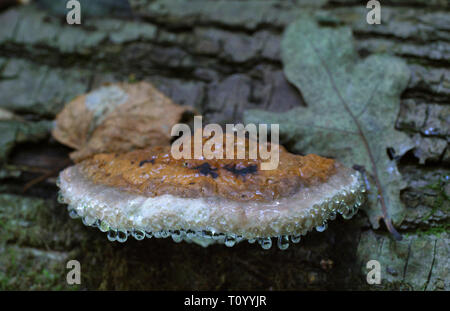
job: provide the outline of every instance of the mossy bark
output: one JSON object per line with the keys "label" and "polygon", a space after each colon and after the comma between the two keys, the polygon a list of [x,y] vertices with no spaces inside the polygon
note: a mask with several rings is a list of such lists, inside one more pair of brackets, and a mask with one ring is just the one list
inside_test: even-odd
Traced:
{"label": "mossy bark", "polygon": [[[429,290],[450,289],[448,272],[449,242],[449,147],[450,47],[448,2],[444,1],[387,1],[382,3],[382,25],[367,25],[365,5],[352,1],[213,1],[132,1],[134,16],[116,17],[86,17],[81,26],[66,26],[65,19],[48,7],[38,9],[34,6],[13,7],[0,13],[0,108],[14,112],[21,120],[0,121],[0,154],[2,162],[0,172],[0,289],[343,289],[422,289]],[[68,217],[65,206],[56,203],[55,173],[67,164],[69,149],[58,144],[47,135],[50,122],[67,101],[106,82],[148,80],[179,104],[194,107],[205,116],[204,122],[235,123],[241,121],[243,111],[252,108],[281,112],[305,104],[300,93],[286,81],[282,68],[279,43],[284,27],[295,19],[301,11],[308,11],[322,24],[334,27],[344,24],[352,27],[358,52],[362,57],[375,52],[388,52],[404,59],[413,75],[402,97],[396,127],[415,139],[416,148],[399,160],[398,168],[408,186],[400,195],[407,208],[407,216],[399,229],[405,237],[402,242],[395,242],[383,228],[374,232],[363,212],[349,221],[335,220],[324,233],[311,232],[298,244],[283,252],[275,248],[265,252],[254,244],[242,243],[232,248],[217,245],[206,248],[191,244],[152,239],[121,244],[108,242],[104,234]],[[82,272],[82,284],[77,287],[67,286],[65,264],[70,259],[80,260]],[[377,258],[382,266],[382,285],[368,285],[366,281],[366,261]]]}

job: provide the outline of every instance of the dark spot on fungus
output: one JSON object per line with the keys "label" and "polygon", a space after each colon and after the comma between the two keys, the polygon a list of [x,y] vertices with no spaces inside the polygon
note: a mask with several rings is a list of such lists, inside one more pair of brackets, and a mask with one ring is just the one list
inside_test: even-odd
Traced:
{"label": "dark spot on fungus", "polygon": [[210,164],[208,163],[204,163],[199,166],[193,168],[193,169],[197,169],[202,175],[206,176],[211,175],[211,177],[215,178],[219,177],[218,176],[217,172],[216,174],[217,168],[211,168]]}
{"label": "dark spot on fungus", "polygon": [[255,174],[257,171],[257,165],[250,165],[247,167],[240,168],[236,168],[236,165],[231,166],[230,164],[224,166],[224,169],[230,172],[236,176],[237,177],[239,177],[240,176],[244,178],[247,174]]}
{"label": "dark spot on fungus", "polygon": [[151,163],[154,164],[155,162],[155,160],[153,159],[149,160],[144,160],[140,161],[139,166],[140,167],[144,166],[143,165],[147,163]]}

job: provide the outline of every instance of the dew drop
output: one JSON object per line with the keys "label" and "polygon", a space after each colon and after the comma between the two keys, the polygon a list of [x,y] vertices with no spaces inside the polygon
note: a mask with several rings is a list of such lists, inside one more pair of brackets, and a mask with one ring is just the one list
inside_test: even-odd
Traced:
{"label": "dew drop", "polygon": [[333,212],[330,212],[329,217],[329,219],[333,221],[334,220],[336,219],[336,215],[337,215],[335,211],[331,211]]}
{"label": "dew drop", "polygon": [[194,231],[190,229],[186,231],[186,234],[187,238],[191,239],[195,237],[195,231]]}
{"label": "dew drop", "polygon": [[331,211],[335,209],[335,205],[333,201],[329,201],[331,202],[328,202],[327,206],[330,211],[331,209]]}
{"label": "dew drop", "polygon": [[99,230],[103,232],[107,232],[109,229],[109,224],[105,221],[100,221]]}
{"label": "dew drop", "polygon": [[59,192],[57,198],[58,203],[63,204],[65,203],[65,201],[64,197],[61,192]]}
{"label": "dew drop", "polygon": [[117,236],[116,240],[121,243],[123,243],[127,241],[128,235],[128,231],[123,229],[121,229],[117,231]]}
{"label": "dew drop", "polygon": [[349,208],[349,210],[343,213],[342,216],[343,218],[347,220],[352,218],[357,212],[358,209],[354,207],[353,208]]}
{"label": "dew drop", "polygon": [[282,250],[286,250],[289,246],[289,236],[287,235],[282,235],[278,237],[278,239],[277,244],[279,249]]}
{"label": "dew drop", "polygon": [[87,215],[83,217],[82,216],[82,221],[84,225],[89,226],[94,226],[95,222],[96,224],[96,220],[95,218],[88,215]]}
{"label": "dew drop", "polygon": [[202,236],[205,238],[212,239],[213,233],[211,231],[207,230],[203,230],[202,232]]}
{"label": "dew drop", "polygon": [[326,230],[328,225],[327,224],[325,221],[321,226],[316,226],[316,231],[321,232],[325,231]]}
{"label": "dew drop", "polygon": [[142,230],[141,230],[136,229],[132,231],[132,236],[137,240],[142,240],[144,239],[146,235],[144,231]]}
{"label": "dew drop", "polygon": [[343,202],[342,203],[340,207],[339,212],[342,215],[348,212],[349,207]]}
{"label": "dew drop", "polygon": [[364,197],[360,194],[356,196],[356,200],[355,205],[360,206],[361,206],[364,198],[362,198]]}
{"label": "dew drop", "polygon": [[292,243],[299,243],[301,240],[301,235],[292,235],[291,238]]}
{"label": "dew drop", "polygon": [[98,219],[96,219],[94,223],[93,222],[92,227],[94,227],[98,228],[100,225],[100,220]]}
{"label": "dew drop", "polygon": [[320,217],[324,218],[329,212],[328,211],[328,203],[326,202],[322,204],[321,203],[320,210]]}
{"label": "dew drop", "polygon": [[118,234],[117,230],[112,230],[112,229],[108,231],[107,236],[108,240],[112,242],[116,240],[118,235]]}
{"label": "dew drop", "polygon": [[174,230],[170,232],[172,233],[171,234],[172,238],[177,238],[177,239],[182,237],[182,234],[180,230]]}
{"label": "dew drop", "polygon": [[181,237],[182,235],[181,231],[179,230],[174,230],[172,231],[171,232],[172,236]]}
{"label": "dew drop", "polygon": [[224,242],[227,247],[232,247],[236,244],[236,240],[234,236],[228,236],[225,238],[225,242]]}
{"label": "dew drop", "polygon": [[76,210],[75,209],[71,209],[69,212],[69,214],[70,218],[74,219],[79,218],[79,216]]}
{"label": "dew drop", "polygon": [[343,200],[343,197],[341,195],[337,195],[333,197],[333,200],[334,204],[338,206],[338,208]]}
{"label": "dew drop", "polygon": [[170,232],[166,230],[161,230],[160,233],[161,238],[168,238],[170,236]]}
{"label": "dew drop", "polygon": [[178,230],[174,230],[172,234],[172,238],[174,242],[179,243],[183,240],[181,232]]}
{"label": "dew drop", "polygon": [[248,243],[252,244],[256,242],[256,239],[248,239]]}
{"label": "dew drop", "polygon": [[145,234],[146,238],[152,238],[153,237],[153,233],[150,231],[146,231]]}
{"label": "dew drop", "polygon": [[268,238],[263,238],[259,240],[259,242],[261,246],[264,250],[266,250],[270,249],[272,245],[272,241],[270,237],[266,237]]}

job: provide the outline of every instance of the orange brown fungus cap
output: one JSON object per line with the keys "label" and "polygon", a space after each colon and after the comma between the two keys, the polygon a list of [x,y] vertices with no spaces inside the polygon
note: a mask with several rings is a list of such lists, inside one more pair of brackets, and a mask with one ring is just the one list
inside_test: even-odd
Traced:
{"label": "orange brown fungus cap", "polygon": [[143,150],[138,150],[119,155],[115,154],[99,154],[81,164],[83,174],[95,183],[99,183],[148,197],[153,197],[165,194],[188,198],[210,196],[218,196],[237,201],[270,201],[295,193],[299,188],[325,182],[329,177],[335,173],[335,161],[312,154],[305,156],[293,155],[280,148],[279,170],[261,170],[261,160],[238,160],[230,159],[194,160],[175,159],[171,156],[170,147],[154,147]]}
{"label": "orange brown fungus cap", "polygon": [[[175,159],[171,153],[170,147],[154,147],[121,154],[99,154],[65,170],[61,174],[58,183],[61,201],[68,204],[72,216],[81,216],[85,224],[99,227],[103,231],[107,231],[109,240],[124,242],[130,234],[139,240],[146,236],[165,237],[171,236],[175,242],[192,241],[205,246],[216,242],[231,246],[244,239],[250,242],[258,241],[264,249],[270,248],[273,237],[278,237],[278,247],[285,250],[290,242],[297,243],[302,235],[315,228],[319,231],[325,230],[327,221],[333,220],[338,212],[345,218],[351,217],[363,202],[365,189],[358,172],[345,167],[334,160],[311,154],[305,156],[293,155],[279,145],[279,163],[277,168],[272,170],[262,170],[263,159],[248,159],[248,151],[244,160],[232,159]],[[236,140],[234,146],[244,142]]]}

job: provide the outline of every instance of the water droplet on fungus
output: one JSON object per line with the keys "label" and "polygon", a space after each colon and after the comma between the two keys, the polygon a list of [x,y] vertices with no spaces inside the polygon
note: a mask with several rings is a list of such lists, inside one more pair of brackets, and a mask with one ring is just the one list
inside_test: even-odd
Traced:
{"label": "water droplet on fungus", "polygon": [[127,230],[119,229],[117,232],[116,240],[121,243],[122,243],[126,242],[128,237],[128,233]]}
{"label": "water droplet on fungus", "polygon": [[292,235],[291,238],[292,243],[299,243],[301,240],[301,235]]}
{"label": "water droplet on fungus", "polygon": [[132,236],[137,240],[143,240],[145,237],[146,236],[144,231],[142,230],[141,230],[136,229],[132,231]]}
{"label": "water droplet on fungus", "polygon": [[321,232],[325,231],[327,228],[327,223],[323,223],[323,225],[319,226],[316,227],[316,231]]}
{"label": "water droplet on fungus", "polygon": [[270,237],[266,237],[268,238],[260,239],[259,242],[260,244],[263,249],[266,250],[270,249],[272,245],[272,241]]}
{"label": "water droplet on fungus", "polygon": [[280,250],[286,250],[289,246],[289,237],[287,235],[283,235],[278,237],[277,245]]}
{"label": "water droplet on fungus", "polygon": [[232,247],[236,244],[236,240],[235,237],[231,236],[227,236],[225,239],[225,245],[228,247]]}
{"label": "water droplet on fungus", "polygon": [[117,230],[110,229],[107,234],[107,236],[108,240],[112,242],[115,241],[116,241],[116,239],[118,235],[118,234]]}
{"label": "water droplet on fungus", "polygon": [[69,212],[69,216],[73,219],[75,219],[79,218],[79,216],[76,210],[75,209],[71,209]]}

